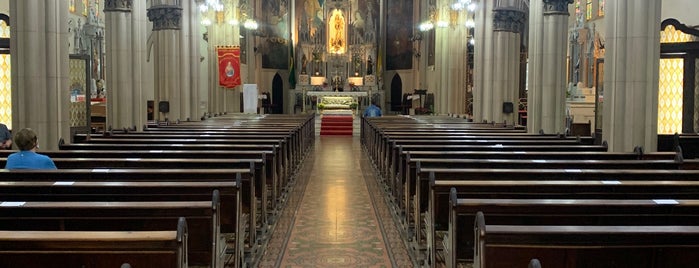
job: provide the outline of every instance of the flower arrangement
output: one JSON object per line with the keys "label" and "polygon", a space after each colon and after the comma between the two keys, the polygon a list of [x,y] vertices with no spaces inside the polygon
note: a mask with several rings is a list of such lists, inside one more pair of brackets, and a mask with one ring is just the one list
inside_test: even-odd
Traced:
{"label": "flower arrangement", "polygon": [[317,104],[318,109],[324,109],[325,108],[325,104],[321,102],[322,103]]}
{"label": "flower arrangement", "polygon": [[349,104],[349,109],[353,109],[351,110],[357,109],[358,105],[358,103],[354,102],[353,102]]}

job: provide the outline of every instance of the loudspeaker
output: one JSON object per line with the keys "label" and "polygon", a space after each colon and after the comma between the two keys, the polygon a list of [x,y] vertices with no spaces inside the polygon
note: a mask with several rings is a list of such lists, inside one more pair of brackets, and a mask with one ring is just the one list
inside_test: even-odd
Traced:
{"label": "loudspeaker", "polygon": [[164,113],[168,113],[169,111],[169,101],[160,101],[159,104],[159,112]]}
{"label": "loudspeaker", "polygon": [[504,102],[503,105],[503,113],[513,113],[513,103],[511,102]]}

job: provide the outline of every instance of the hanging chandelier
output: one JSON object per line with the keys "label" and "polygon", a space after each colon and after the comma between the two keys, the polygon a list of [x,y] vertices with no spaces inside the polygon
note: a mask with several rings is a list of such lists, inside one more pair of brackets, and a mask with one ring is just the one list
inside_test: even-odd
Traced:
{"label": "hanging chandelier", "polygon": [[232,26],[239,26],[242,20],[244,28],[254,30],[258,28],[258,23],[247,14],[252,14],[252,12],[249,8],[246,1],[241,1],[240,7],[235,7],[231,0],[204,0],[199,6],[199,10],[201,14],[201,25],[208,26],[215,24],[219,25],[225,23],[226,23]]}

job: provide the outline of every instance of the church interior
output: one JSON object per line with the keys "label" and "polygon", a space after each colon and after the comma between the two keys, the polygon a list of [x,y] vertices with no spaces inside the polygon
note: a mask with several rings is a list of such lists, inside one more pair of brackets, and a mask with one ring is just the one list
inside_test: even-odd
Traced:
{"label": "church interior", "polygon": [[[0,0],[0,120],[13,136],[27,127],[37,133],[31,151],[48,156],[58,169],[3,169],[0,173],[0,267],[530,267],[696,267],[699,260],[699,11],[694,0]],[[14,154],[25,152],[17,143],[0,152],[4,166]]]}

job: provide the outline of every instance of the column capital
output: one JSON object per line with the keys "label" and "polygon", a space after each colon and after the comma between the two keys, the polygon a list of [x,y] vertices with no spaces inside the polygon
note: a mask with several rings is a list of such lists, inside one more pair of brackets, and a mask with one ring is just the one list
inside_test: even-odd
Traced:
{"label": "column capital", "polygon": [[125,12],[129,13],[133,10],[132,9],[133,0],[105,0],[104,12]]}
{"label": "column capital", "polygon": [[544,11],[543,15],[564,15],[568,16],[569,14],[568,9],[568,5],[573,3],[573,0],[543,0],[544,6],[543,5]]}
{"label": "column capital", "polygon": [[148,19],[153,22],[153,31],[166,30],[181,30],[182,7],[177,5],[158,5],[148,8],[147,13]]}
{"label": "column capital", "polygon": [[526,14],[523,10],[508,8],[494,8],[493,11],[493,21],[494,31],[505,31],[517,33],[521,32],[526,22]]}

